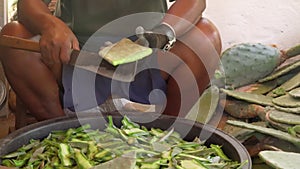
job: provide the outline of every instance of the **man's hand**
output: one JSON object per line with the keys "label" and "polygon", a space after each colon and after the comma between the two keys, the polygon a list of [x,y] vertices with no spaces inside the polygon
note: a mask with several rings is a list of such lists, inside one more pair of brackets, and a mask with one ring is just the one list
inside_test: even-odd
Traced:
{"label": "man's hand", "polygon": [[[155,27],[150,31],[145,31],[143,27],[140,26],[136,28],[136,34],[138,38],[139,39],[135,42],[141,45],[146,46],[152,48],[156,48],[165,50],[169,50],[172,46],[175,41],[176,41],[175,34],[174,30],[168,25],[164,24],[162,24]],[[170,45],[172,45],[171,46],[167,46]]]}
{"label": "man's hand", "polygon": [[70,55],[71,49],[74,49],[79,50],[79,43],[76,37],[66,24],[57,18],[53,16],[49,16],[53,23],[52,25],[47,25],[50,27],[48,27],[41,32],[40,46],[42,55],[44,60],[47,64],[60,63],[68,63],[70,59]]}

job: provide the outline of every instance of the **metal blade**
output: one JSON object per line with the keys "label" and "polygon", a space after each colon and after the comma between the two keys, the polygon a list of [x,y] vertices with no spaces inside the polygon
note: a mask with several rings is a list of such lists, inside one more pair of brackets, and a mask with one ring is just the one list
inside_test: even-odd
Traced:
{"label": "metal blade", "polygon": [[[109,63],[101,57],[98,53],[81,50],[81,51],[76,50],[72,50],[70,58],[69,64],[101,75],[112,79],[121,81],[125,82],[129,82],[133,81],[136,73],[137,67],[137,61],[132,63],[124,64],[118,66],[114,66]],[[28,51],[36,52],[40,52],[40,47],[39,42],[22,38],[5,35],[0,35],[0,46],[4,46]]]}
{"label": "metal blade", "polygon": [[70,56],[70,60],[69,64],[77,67],[83,69],[93,72],[112,79],[115,80],[126,82],[131,82],[133,81],[136,74],[137,68],[137,61],[125,64],[123,64],[116,66],[111,65],[111,64],[104,59],[97,53],[81,50],[82,51],[74,50],[73,50]]}

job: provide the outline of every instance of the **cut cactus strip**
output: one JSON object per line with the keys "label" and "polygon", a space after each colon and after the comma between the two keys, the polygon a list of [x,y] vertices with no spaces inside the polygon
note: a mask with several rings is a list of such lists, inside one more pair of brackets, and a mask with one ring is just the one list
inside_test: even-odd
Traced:
{"label": "cut cactus strip", "polygon": [[209,123],[209,122],[212,118],[217,108],[219,101],[219,89],[217,86],[213,85],[211,86],[205,90],[197,102],[192,108],[185,118],[192,120],[196,120],[196,121],[204,124]]}
{"label": "cut cactus strip", "polygon": [[275,109],[276,110],[270,110],[269,115],[270,119],[276,122],[287,124],[294,125],[300,124],[300,115],[289,113],[281,111],[279,111]]}
{"label": "cut cactus strip", "polygon": [[[292,97],[300,99],[300,87],[294,89],[290,91],[289,92],[289,93]],[[300,74],[300,73],[299,72],[299,74]]]}
{"label": "cut cactus strip", "polygon": [[278,110],[290,113],[299,114],[300,114],[300,107],[290,108],[286,107],[282,107],[274,105],[274,108]]}
{"label": "cut cactus strip", "polygon": [[284,68],[277,71],[276,71],[268,76],[262,79],[258,80],[260,82],[264,82],[278,78],[278,77],[283,75],[291,71],[296,69],[296,68],[300,67],[300,61],[299,61],[295,62],[295,63]]}
{"label": "cut cactus strip", "polygon": [[288,94],[275,98],[272,99],[272,102],[277,105],[283,107],[300,107],[300,98],[298,99],[293,97]]}
{"label": "cut cactus strip", "polygon": [[220,105],[225,108],[224,109],[227,113],[234,117],[239,118],[252,118],[256,117],[260,115],[265,116],[265,109],[263,106],[256,104],[251,104],[251,103],[240,100],[232,99],[223,99],[221,100],[220,101]]}
{"label": "cut cactus strip", "polygon": [[251,129],[264,134],[276,137],[277,138],[287,141],[292,143],[299,148],[300,148],[300,138],[299,138],[292,136],[286,132],[281,131],[276,129],[263,127],[259,126],[258,126],[244,122],[232,120],[227,120],[227,123],[232,125],[244,128]]}
{"label": "cut cactus strip", "polygon": [[296,56],[300,54],[300,44],[297,45],[287,50],[285,53],[288,57],[292,57]]}
{"label": "cut cactus strip", "polygon": [[259,94],[263,94],[267,93],[273,89],[278,85],[277,80],[271,80],[273,81],[269,81],[264,83],[255,83],[240,87],[235,90],[238,91],[252,93]]}
{"label": "cut cactus strip", "polygon": [[270,112],[269,110],[266,114],[265,119],[268,125],[276,129],[286,132],[288,132],[289,128],[293,127],[292,125],[281,123],[275,121],[270,119]]}
{"label": "cut cactus strip", "polygon": [[269,96],[267,96],[260,94],[249,93],[236,91],[234,90],[220,89],[220,90],[228,95],[237,99],[243,100],[247,101],[251,103],[255,103],[260,105],[269,106],[273,106],[273,101],[272,103],[273,98]]}
{"label": "cut cactus strip", "polygon": [[300,72],[293,77],[278,87],[273,90],[274,91],[275,91],[279,89],[281,89],[285,91],[286,92],[287,92],[299,86],[300,86]]}
{"label": "cut cactus strip", "polygon": [[298,169],[300,165],[300,153],[291,152],[279,151],[263,150],[265,151],[260,151],[258,155],[260,159],[273,168],[282,169]]}
{"label": "cut cactus strip", "polygon": [[296,72],[296,73],[292,71],[292,72],[289,73],[281,76],[275,79],[268,81],[260,83],[257,84],[264,84],[269,83],[275,81],[277,82],[277,85],[267,93],[263,93],[261,94],[266,94],[268,96],[273,97],[277,97],[281,95],[278,95],[277,90],[281,88],[276,86],[279,86],[280,86],[292,78],[297,74],[300,72]]}
{"label": "cut cactus strip", "polygon": [[292,127],[293,129],[296,133],[300,133],[300,125],[296,125]]}
{"label": "cut cactus strip", "polygon": [[291,65],[300,60],[300,55],[297,55],[297,56],[290,58],[285,61],[277,67],[274,71],[277,71],[282,69],[286,67]]}

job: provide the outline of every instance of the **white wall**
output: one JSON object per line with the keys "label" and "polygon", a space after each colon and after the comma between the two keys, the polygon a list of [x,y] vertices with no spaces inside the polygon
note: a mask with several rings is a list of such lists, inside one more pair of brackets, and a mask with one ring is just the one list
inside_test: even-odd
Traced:
{"label": "white wall", "polygon": [[215,23],[221,33],[223,44],[223,49],[225,49],[236,43],[245,42],[260,42],[266,44],[276,44],[280,49],[284,49],[300,43],[300,0],[207,0],[207,7],[204,15]]}
{"label": "white wall", "polygon": [[221,34],[223,47],[223,50],[237,43],[246,42],[258,42],[266,44],[275,44],[281,49],[286,49],[296,44],[300,44],[300,0],[206,0],[207,6],[203,16],[210,19],[217,27]]}

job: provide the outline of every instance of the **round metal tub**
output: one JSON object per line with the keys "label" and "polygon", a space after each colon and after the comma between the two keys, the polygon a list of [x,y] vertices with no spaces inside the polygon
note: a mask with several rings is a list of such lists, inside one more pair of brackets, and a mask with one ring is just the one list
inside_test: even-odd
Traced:
{"label": "round metal tub", "polygon": [[[196,137],[206,141],[205,143],[207,146],[213,143],[214,144],[221,145],[223,150],[227,156],[232,159],[241,162],[248,160],[248,164],[244,165],[243,169],[251,169],[252,165],[250,156],[244,146],[235,138],[211,126],[193,122],[193,121],[171,116],[161,115],[153,113],[141,113],[126,113],[127,116],[133,121],[148,128],[154,127],[155,128],[159,128],[166,130],[173,128],[180,133],[183,138],[188,141],[192,141]],[[89,123],[93,129],[104,129],[107,122],[107,115],[112,115],[114,120],[114,124],[119,127],[121,125],[122,115],[118,113],[90,113],[78,116],[58,118],[36,123],[20,129],[12,133],[0,141],[0,156],[14,151],[21,146],[28,143],[30,139],[41,139],[46,137],[52,130],[64,130],[71,128],[79,127],[80,125]]]}

